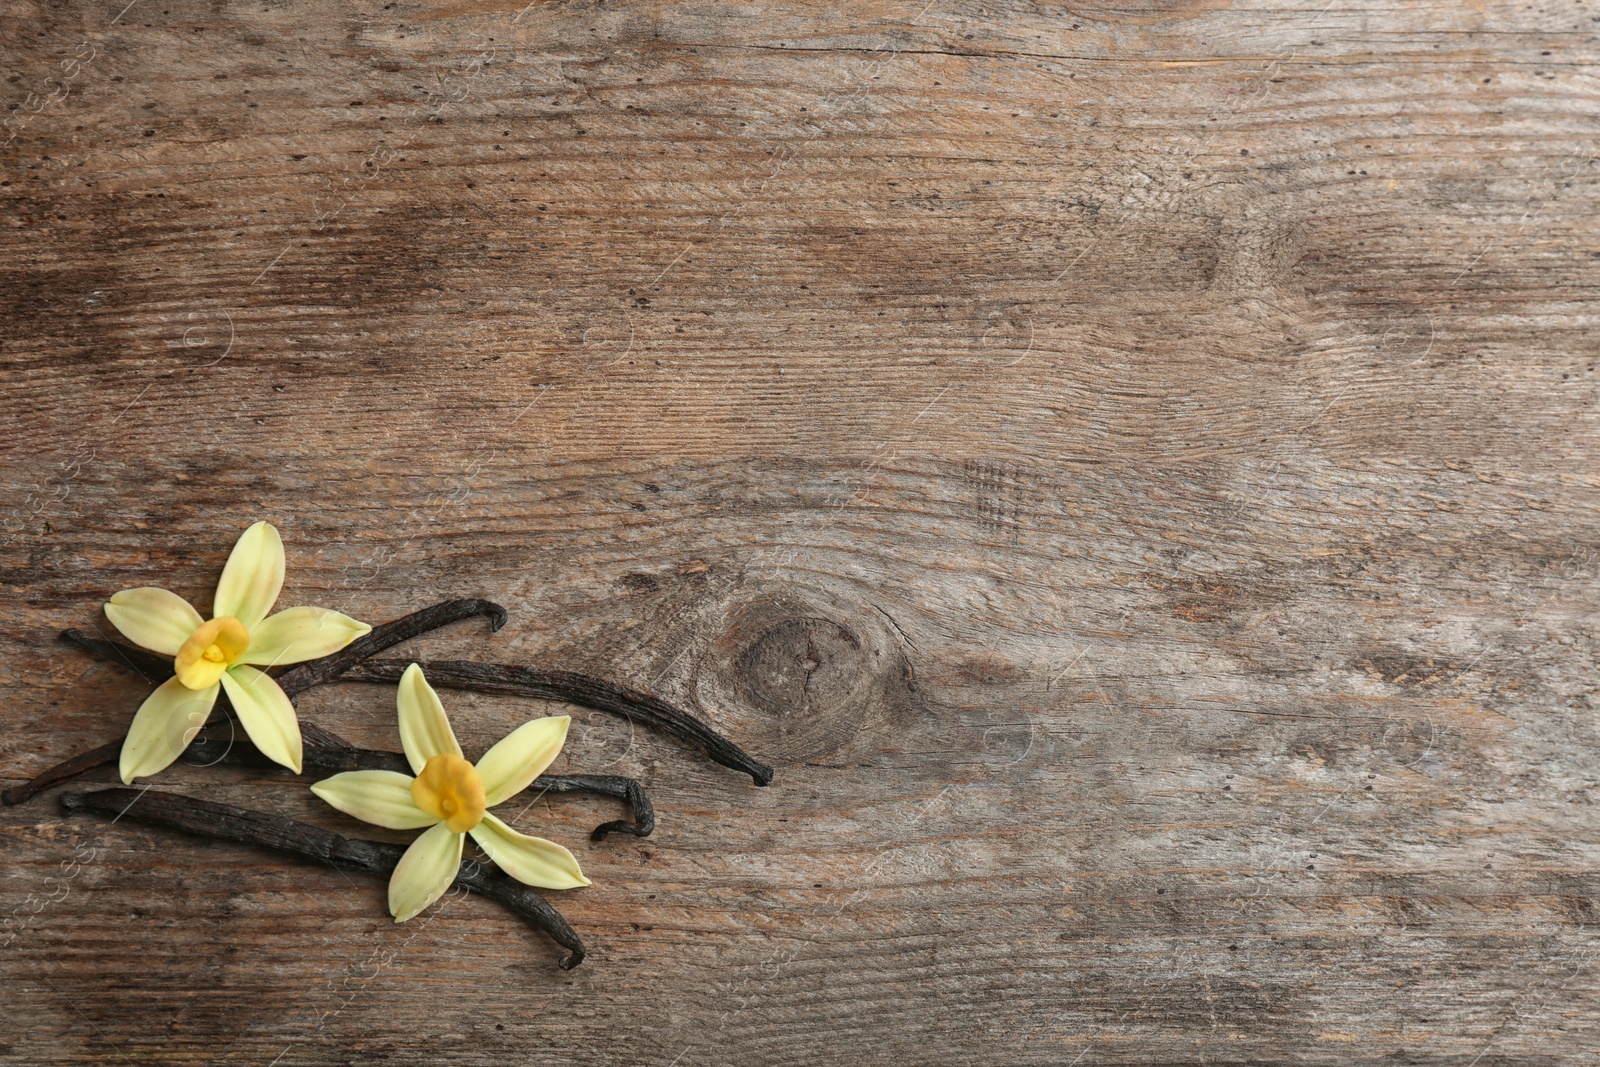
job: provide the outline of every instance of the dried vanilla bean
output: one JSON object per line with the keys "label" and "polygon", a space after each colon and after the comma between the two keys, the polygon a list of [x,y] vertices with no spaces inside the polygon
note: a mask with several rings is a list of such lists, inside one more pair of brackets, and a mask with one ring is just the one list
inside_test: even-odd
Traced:
{"label": "dried vanilla bean", "polygon": [[[69,811],[85,811],[143,822],[209,838],[245,843],[312,860],[336,870],[353,867],[388,876],[405,852],[404,846],[348,838],[321,828],[275,815],[153,790],[116,787],[96,791],[63,793],[60,803]],[[557,965],[568,970],[582,962],[586,953],[580,938],[555,908],[538,892],[484,864],[468,861],[463,863],[452,885],[501,902],[570,951]]]}
{"label": "dried vanilla bean", "polygon": [[[274,679],[290,698],[307,689],[336,679],[362,658],[387,650],[397,644],[458,621],[480,615],[490,618],[491,632],[502,628],[508,615],[502,606],[480,598],[464,598],[438,603],[379,626],[338,653],[297,665]],[[119,761],[121,742],[113,742],[76,755],[44,771],[26,783],[0,791],[0,801],[9,806],[21,803],[43,791]],[[173,675],[171,658],[101,637],[91,637],[76,628],[62,631],[60,638],[106,661],[129,667],[157,685]],[[232,712],[225,693],[220,695],[206,726],[221,723]],[[337,737],[306,723],[301,723],[303,738],[309,748],[316,732],[333,739]]]}
{"label": "dried vanilla bean", "polygon": [[[581,793],[618,798],[629,805],[633,821],[610,821],[592,830],[591,839],[598,841],[614,831],[644,838],[653,832],[655,821],[653,806],[641,784],[629,777],[608,775],[542,775],[529,787],[556,794]],[[381,769],[410,774],[411,768],[401,753],[356,748],[334,733],[309,723],[302,723],[303,772],[329,775],[352,770]],[[115,742],[83,753],[0,795],[6,805],[19,804],[49,788],[81,776],[118,760],[122,742]],[[225,763],[278,771],[282,769],[245,741],[200,736],[192,741],[181,758],[203,766]]]}
{"label": "dried vanilla bean", "polygon": [[[770,784],[774,772],[704,722],[660,699],[605,680],[573,672],[510,665],[459,661],[425,661],[418,663],[431,685],[439,687],[574,703],[649,725],[689,743],[715,762],[750,775],[757,786]],[[353,665],[342,676],[345,681],[398,682],[411,660],[375,660]]]}
{"label": "dried vanilla bean", "polygon": [[[640,783],[628,777],[611,775],[540,775],[527,787],[531,793],[581,793],[619,798],[629,805],[633,821],[619,820],[605,823],[591,831],[591,840],[602,840],[613,831],[644,838],[653,832],[655,821],[652,803]],[[390,770],[410,775],[413,771],[402,753],[357,748],[328,731],[319,729],[315,738],[303,723],[303,773],[332,774],[357,770]],[[219,738],[197,737],[185,751],[183,759],[203,765],[226,763],[272,770],[281,768],[249,745]]]}
{"label": "dried vanilla bean", "polygon": [[118,762],[123,742],[118,740],[78,754],[42,772],[21,785],[6,788],[0,795],[0,799],[7,807],[20,804],[45,790],[86,775],[104,766],[112,765]]}
{"label": "dried vanilla bean", "polygon": [[[481,615],[489,618],[491,632],[498,631],[507,621],[507,613],[501,605],[479,598],[463,598],[439,603],[378,626],[340,651],[289,668],[275,678],[280,688],[291,698],[314,686],[335,680],[352,665],[401,643],[458,621]],[[157,685],[173,675],[172,659],[112,640],[90,637],[76,629],[67,629],[60,634],[63,639],[103,659],[129,666]]]}
{"label": "dried vanilla bean", "polygon": [[405,641],[458,621],[479,615],[489,617],[491,633],[497,631],[506,623],[507,613],[501,605],[479,598],[464,598],[439,603],[373,628],[371,632],[336,653],[293,666],[275,679],[282,690],[292,698],[304,690],[337,679],[353,665]]}
{"label": "dried vanilla bean", "polygon": [[552,793],[580,793],[610,796],[622,800],[630,806],[634,822],[623,820],[611,821],[595,828],[590,835],[592,841],[602,841],[610,832],[620,832],[644,838],[653,832],[655,821],[652,803],[639,781],[624,776],[579,774],[575,775],[546,775],[536,778],[529,789]]}
{"label": "dried vanilla bean", "polygon": [[91,637],[76,628],[68,628],[60,633],[59,637],[96,657],[118,665],[129,667],[151,684],[160,684],[173,675],[174,671],[173,659],[141,648],[101,637]]}

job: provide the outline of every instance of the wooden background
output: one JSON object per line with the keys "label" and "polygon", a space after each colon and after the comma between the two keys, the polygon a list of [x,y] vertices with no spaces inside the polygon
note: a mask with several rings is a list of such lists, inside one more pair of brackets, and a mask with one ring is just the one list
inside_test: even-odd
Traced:
{"label": "wooden background", "polygon": [[[595,885],[555,901],[590,943],[590,961],[563,974],[553,945],[490,902],[466,898],[394,927],[378,880],[59,810],[51,794],[0,814],[4,1064],[1146,1064],[1533,1065],[1593,1062],[1600,1047],[1600,732],[1595,723],[1600,572],[1599,263],[1600,6],[1589,0],[1234,5],[1225,0],[1128,0],[1110,8],[1003,0],[714,2],[45,0],[5,4],[0,564],[0,767],[8,784],[122,732],[148,686],[56,643],[120,587],[159,583],[205,604],[228,548],[250,520],[277,522],[289,548],[285,603],[326,604],[378,623],[439,598],[481,594],[512,611],[500,635],[472,622],[416,643],[415,652],[593,671],[686,704],[777,767],[766,790],[661,738],[582,710],[558,770],[635,774],[651,788],[661,819],[653,838],[586,843],[612,801],[545,797],[512,817],[575,848]],[[180,767],[156,782],[357,831],[286,775]],[[391,689],[349,684],[307,694],[300,713],[368,745],[394,746]],[[469,755],[549,704],[448,696]]]}

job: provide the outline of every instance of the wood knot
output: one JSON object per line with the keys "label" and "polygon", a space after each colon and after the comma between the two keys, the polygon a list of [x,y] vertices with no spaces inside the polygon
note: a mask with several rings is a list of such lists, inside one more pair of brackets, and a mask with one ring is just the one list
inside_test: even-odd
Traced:
{"label": "wood knot", "polygon": [[762,630],[738,657],[737,669],[751,701],[776,716],[810,718],[849,699],[863,667],[861,642],[853,632],[828,618],[792,617],[778,621]]}
{"label": "wood knot", "polygon": [[735,732],[763,756],[783,762],[809,762],[833,755],[848,745],[869,721],[875,721],[906,702],[903,663],[896,647],[869,618],[821,610],[813,603],[765,598],[734,609],[716,657],[703,661],[713,669],[698,678],[704,702],[739,709],[747,719]]}

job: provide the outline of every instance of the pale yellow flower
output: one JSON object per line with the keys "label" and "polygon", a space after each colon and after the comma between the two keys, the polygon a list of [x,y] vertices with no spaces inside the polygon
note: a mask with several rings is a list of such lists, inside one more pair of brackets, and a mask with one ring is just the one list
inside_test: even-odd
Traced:
{"label": "pale yellow flower", "polygon": [[133,642],[175,659],[175,676],[156,689],[139,708],[121,750],[120,771],[124,784],[167,768],[183,751],[208,718],[221,690],[225,689],[240,722],[256,747],[271,759],[300,773],[303,747],[294,707],[275,681],[258,667],[302,662],[330,654],[369,632],[372,627],[335,611],[311,607],[290,608],[267,617],[284,581],[285,557],[278,530],[267,522],[256,522],[241,535],[226,564],[214,595],[212,620],[206,622],[192,606],[176,594],[161,588],[135,588],[116,593],[103,609],[112,623]]}
{"label": "pale yellow flower", "polygon": [[403,922],[421,912],[448,889],[458,872],[467,833],[503,871],[525,884],[548,889],[572,889],[590,884],[572,854],[559,844],[520,833],[486,810],[523,790],[554,761],[564,742],[570,720],[566,715],[530,720],[497,743],[475,765],[465,760],[441,703],[418,665],[412,663],[403,674],[396,696],[403,751],[416,777],[393,771],[368,770],[340,773],[311,787],[314,793],[334,807],[361,820],[390,829],[428,829],[410,845],[390,878],[388,904],[396,922]]}

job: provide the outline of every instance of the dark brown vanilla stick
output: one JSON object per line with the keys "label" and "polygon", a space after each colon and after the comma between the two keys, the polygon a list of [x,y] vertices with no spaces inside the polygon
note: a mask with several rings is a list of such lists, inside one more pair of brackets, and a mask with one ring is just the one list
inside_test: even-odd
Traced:
{"label": "dark brown vanilla stick", "polygon": [[653,832],[655,820],[652,804],[640,783],[625,776],[603,775],[547,775],[536,778],[528,789],[552,793],[578,793],[604,795],[624,800],[632,810],[633,822],[618,820],[599,825],[591,833],[591,841],[602,841],[610,832],[620,832],[644,838]]}
{"label": "dark brown vanilla stick", "polygon": [[[86,811],[139,821],[209,838],[245,843],[309,859],[336,870],[353,867],[385,875],[390,874],[406,850],[403,846],[347,838],[327,830],[279,816],[158,791],[116,787],[84,793],[63,793],[60,803],[69,811]],[[586,957],[581,939],[555,908],[536,891],[484,864],[464,861],[452,885],[500,901],[570,951],[558,964],[563,969],[572,969]]]}
{"label": "dark brown vanilla stick", "polygon": [[[307,689],[336,679],[354,664],[405,641],[458,621],[480,615],[489,617],[491,632],[498,631],[506,622],[507,612],[498,604],[478,598],[465,598],[439,603],[373,628],[369,633],[338,652],[293,666],[276,677],[279,687],[291,698]],[[88,636],[78,629],[67,629],[60,634],[63,639],[103,659],[129,666],[155,684],[163,682],[173,674],[172,658],[110,640]]]}
{"label": "dark brown vanilla stick", "polygon": [[6,788],[0,796],[6,806],[19,804],[48,789],[91,773],[97,769],[118,763],[123,741],[115,741],[83,752],[48,769],[21,785]]}
{"label": "dark brown vanilla stick", "polygon": [[134,646],[101,637],[92,637],[75,628],[69,628],[60,632],[59,639],[74,645],[96,657],[120,666],[128,667],[155,686],[163,683],[174,674],[174,657],[168,657]]}
{"label": "dark brown vanilla stick", "polygon": [[[628,777],[607,775],[547,775],[536,778],[529,788],[554,794],[581,793],[619,798],[630,806],[633,822],[621,820],[604,823],[591,832],[591,840],[603,840],[610,832],[622,832],[642,838],[653,833],[655,820],[652,803],[640,783]],[[339,736],[309,723],[302,723],[304,773],[328,774],[367,769],[393,770],[409,774],[411,769],[402,753],[356,748]],[[50,769],[25,784],[5,790],[2,798],[7,805],[16,805],[41,792],[118,760],[121,741],[86,752]],[[260,754],[252,745],[229,739],[198,736],[189,744],[181,758],[202,766],[224,763],[278,770],[280,766]]]}
{"label": "dark brown vanilla stick", "polygon": [[464,598],[440,603],[374,628],[370,633],[331,655],[296,665],[275,678],[280,688],[292,698],[302,691],[338,678],[352,666],[395,645],[457,621],[479,615],[489,617],[491,633],[497,631],[506,623],[507,614],[504,608],[490,601],[478,598]]}
{"label": "dark brown vanilla stick", "polygon": [[[295,666],[277,677],[278,685],[291,697],[313,686],[333,680],[359,659],[387,650],[397,644],[452,623],[480,615],[489,617],[492,632],[503,626],[508,615],[500,605],[478,598],[464,598],[433,605],[374,628],[371,632],[339,652]],[[173,664],[168,657],[69,628],[60,634],[62,639],[98,657],[132,669],[157,685],[173,675]],[[0,791],[0,800],[8,806],[21,803],[42,791],[117,762],[122,742],[113,742],[79,754],[41,773],[29,782]],[[223,722],[230,710],[226,696],[221,696],[206,725]],[[314,732],[328,738],[337,737],[302,722],[302,734],[309,748]]]}
{"label": "dark brown vanilla stick", "polygon": [[[565,794],[578,793],[608,796],[627,802],[634,821],[617,820],[600,825],[591,832],[591,840],[600,841],[613,831],[644,838],[653,832],[655,821],[653,805],[640,783],[624,776],[604,775],[541,775],[528,788],[530,801],[543,793]],[[315,738],[303,723],[303,774],[332,774],[357,770],[391,770],[410,775],[413,771],[401,753],[356,748],[330,732],[317,728]],[[253,746],[219,738],[197,737],[185,751],[183,759],[205,766],[224,762],[276,770],[279,766],[260,754]]]}
{"label": "dark brown vanilla stick", "polygon": [[[769,785],[774,774],[770,767],[758,761],[702,721],[665,701],[612,682],[577,673],[511,665],[456,661],[427,661],[418,663],[432,686],[487,693],[568,702],[600,710],[659,729],[683,740],[719,764],[749,774],[757,786]],[[412,660],[365,661],[348,668],[341,678],[346,681],[397,682]]]}

